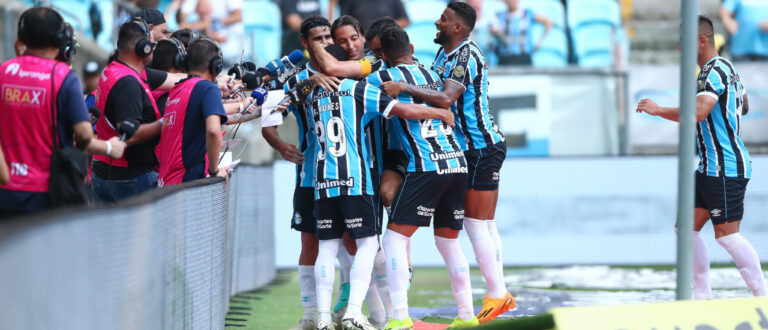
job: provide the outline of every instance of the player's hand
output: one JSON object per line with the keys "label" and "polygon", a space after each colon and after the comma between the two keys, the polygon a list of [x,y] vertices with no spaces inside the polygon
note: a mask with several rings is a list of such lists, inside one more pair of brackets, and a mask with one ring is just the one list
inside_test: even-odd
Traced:
{"label": "player's hand", "polygon": [[116,136],[111,138],[107,141],[110,143],[111,147],[111,152],[108,156],[112,159],[118,159],[122,157],[127,146],[125,142],[120,140],[119,137]]}
{"label": "player's hand", "polygon": [[317,73],[309,77],[309,81],[314,85],[320,86],[323,90],[330,91],[338,91],[341,82],[338,78],[326,75],[322,73]]}
{"label": "player's hand", "polygon": [[302,164],[304,160],[304,156],[294,145],[290,144],[284,144],[279,151],[284,159],[291,162],[298,164]]}
{"label": "player's hand", "polygon": [[382,83],[381,88],[383,90],[392,98],[396,98],[403,90],[402,82],[387,81],[387,82]]}
{"label": "player's hand", "polygon": [[444,114],[444,118],[441,119],[444,123],[452,127],[455,127],[455,120],[454,113],[449,109],[442,109]]}
{"label": "player's hand", "polygon": [[649,99],[641,99],[637,106],[636,111],[636,113],[640,113],[644,112],[649,114],[650,115],[656,115],[660,112],[660,107],[653,100]]}

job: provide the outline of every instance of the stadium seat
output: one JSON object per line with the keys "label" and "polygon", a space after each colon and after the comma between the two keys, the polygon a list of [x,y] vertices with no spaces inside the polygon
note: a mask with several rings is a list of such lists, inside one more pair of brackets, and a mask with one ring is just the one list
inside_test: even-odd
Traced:
{"label": "stadium seat", "polygon": [[437,0],[412,0],[405,3],[405,8],[411,25],[434,25],[435,20],[439,19],[442,12],[442,8],[445,8],[445,2]]}
{"label": "stadium seat", "polygon": [[[543,40],[539,50],[533,53],[532,58],[533,66],[540,68],[557,68],[566,67],[568,63],[568,48],[566,32],[561,27],[553,26]],[[537,23],[531,27],[530,37],[538,41],[544,30],[544,25]]]}
{"label": "stadium seat", "polygon": [[618,4],[615,0],[569,0],[568,5],[568,23],[570,27],[574,50],[580,66],[587,67],[606,67],[613,64],[616,35],[616,31],[620,23],[620,16]]}
{"label": "stadium seat", "polygon": [[433,25],[419,24],[421,25],[410,25],[405,29],[409,36],[411,42],[414,46],[414,55],[420,60],[418,61],[428,67],[431,65],[439,48],[439,46],[433,42],[435,35],[437,31]]}
{"label": "stadium seat", "polygon": [[565,13],[565,9],[560,1],[549,0],[522,0],[519,5],[522,7],[531,9],[535,13],[540,14],[547,17],[553,22],[554,26],[564,29],[566,24]]}
{"label": "stadium seat", "polygon": [[507,5],[503,1],[499,0],[486,0],[482,2],[483,4],[482,10],[484,16],[486,15],[495,16],[499,13],[507,11]]}
{"label": "stadium seat", "polygon": [[281,45],[281,15],[279,7],[271,1],[263,0],[248,0],[243,2],[243,21],[245,28],[245,40],[246,58],[250,59],[258,65],[263,65],[275,58],[280,57]]}

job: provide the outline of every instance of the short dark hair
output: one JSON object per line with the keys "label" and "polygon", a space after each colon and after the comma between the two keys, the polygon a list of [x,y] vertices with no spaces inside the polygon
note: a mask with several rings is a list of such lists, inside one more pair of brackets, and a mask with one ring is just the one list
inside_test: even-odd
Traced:
{"label": "short dark hair", "polygon": [[134,21],[128,21],[123,23],[119,30],[118,35],[117,46],[119,51],[129,52],[133,52],[137,43],[141,39],[146,39],[147,37],[146,33],[142,28],[140,24]]}
{"label": "short dark hair", "polygon": [[46,7],[33,7],[23,12],[18,23],[17,38],[29,48],[35,49],[49,47],[62,47],[66,41],[62,36],[65,22],[60,14],[52,8]]}
{"label": "short dark hair", "polygon": [[301,37],[305,39],[309,38],[309,31],[316,27],[320,27],[325,26],[330,28],[331,26],[330,22],[324,17],[320,16],[312,16],[307,18],[301,23],[300,30]]}
{"label": "short dark hair", "polygon": [[168,71],[174,67],[174,58],[179,52],[176,46],[172,41],[168,40],[162,40],[158,42],[156,47],[153,53],[153,57],[152,61],[149,66],[150,68],[163,71]]}
{"label": "short dark hair", "polygon": [[409,54],[410,54],[410,40],[408,35],[405,30],[399,27],[391,27],[382,32],[380,36],[381,44],[383,51],[390,60],[396,58]]}
{"label": "short dark hair", "polygon": [[366,39],[369,40],[381,35],[384,31],[391,27],[399,27],[399,25],[389,16],[380,18],[373,22],[366,33]]}
{"label": "short dark hair", "polygon": [[703,15],[698,15],[698,34],[707,37],[710,43],[714,44],[714,31],[713,22],[707,17]]}
{"label": "short dark hair", "polygon": [[353,26],[360,35],[363,36],[365,35],[362,25],[359,20],[352,16],[348,15],[343,15],[336,19],[333,23],[331,27],[331,35],[335,38],[335,31],[339,28],[346,26]]}
{"label": "short dark hair", "polygon": [[471,32],[474,28],[477,17],[476,11],[467,3],[454,0],[448,3],[447,7],[453,10],[456,14],[459,17],[467,24]]}
{"label": "short dark hair", "polygon": [[195,71],[204,71],[208,72],[209,66],[211,59],[220,54],[220,47],[213,41],[206,38],[201,38],[191,43],[187,50],[186,59],[186,68],[188,72]]}
{"label": "short dark hair", "polygon": [[178,40],[183,44],[185,48],[189,47],[189,44],[200,38],[201,36],[200,32],[187,28],[181,29],[172,33],[171,37],[172,37]]}

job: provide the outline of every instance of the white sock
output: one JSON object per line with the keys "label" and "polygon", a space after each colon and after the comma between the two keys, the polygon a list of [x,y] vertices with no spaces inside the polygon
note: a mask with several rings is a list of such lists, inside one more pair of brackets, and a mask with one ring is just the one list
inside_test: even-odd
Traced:
{"label": "white sock", "polygon": [[485,219],[484,221],[466,217],[464,219],[464,228],[471,242],[476,258],[479,267],[486,281],[488,288],[488,294],[489,298],[496,299],[502,298],[506,293],[506,288],[503,282],[498,277],[498,267],[496,261],[496,250]]}
{"label": "white sock", "polygon": [[712,299],[710,275],[710,262],[707,247],[699,232],[693,230],[693,277],[694,299]]}
{"label": "white sock", "polygon": [[410,238],[391,230],[387,230],[383,237],[382,243],[386,257],[386,271],[391,300],[393,307],[393,318],[397,320],[402,320],[409,317],[408,308],[407,286],[408,284],[408,268],[406,246]]}
{"label": "white sock", "polygon": [[374,278],[372,276],[369,286],[368,290],[365,297],[365,301],[368,308],[369,314],[368,318],[371,324],[380,324],[386,321],[386,313],[385,308],[376,285]]}
{"label": "white sock", "polygon": [[393,309],[389,291],[388,282],[386,271],[387,270],[386,263],[386,257],[383,248],[378,250],[374,260],[373,277],[386,313],[386,319],[392,318],[393,314]]}
{"label": "white sock", "polygon": [[362,304],[371,283],[371,277],[375,256],[379,247],[377,236],[373,235],[368,237],[356,239],[357,247],[357,251],[350,272],[350,294],[349,301],[346,313],[350,313],[353,315],[362,314]]}
{"label": "white sock", "polygon": [[387,206],[383,207],[385,208],[388,218],[390,217],[391,213],[391,206]]}
{"label": "white sock", "polygon": [[504,268],[502,254],[503,249],[502,247],[502,243],[497,227],[495,219],[490,219],[485,221],[488,226],[488,229],[494,244],[497,264],[498,268],[498,277],[506,287],[505,279],[504,275],[503,266]]}
{"label": "white sock", "polygon": [[315,321],[317,316],[317,311],[316,292],[315,283],[314,266],[308,265],[299,265],[298,269],[301,297],[301,301],[304,312],[304,319]]}
{"label": "white sock", "polygon": [[318,321],[329,323],[331,322],[331,306],[333,286],[335,278],[335,266],[334,257],[336,256],[340,239],[319,240],[318,254],[314,269],[315,275],[317,307],[319,316]]}
{"label": "white sock", "polygon": [[469,265],[461,249],[457,239],[451,239],[435,236],[435,243],[446,264],[449,274],[452,289],[458,308],[458,317],[463,320],[468,320],[474,317],[472,295],[469,272]]}
{"label": "white sock", "polygon": [[717,239],[718,243],[725,248],[732,257],[747,285],[753,293],[754,296],[766,296],[766,289],[759,258],[753,246],[739,233],[736,233],[724,236]]}
{"label": "white sock", "polygon": [[353,261],[353,256],[349,254],[344,244],[343,243],[343,239],[340,239],[338,251],[336,257],[339,262],[339,281],[337,289],[337,302],[341,300],[342,296],[342,286],[349,283],[349,276]]}

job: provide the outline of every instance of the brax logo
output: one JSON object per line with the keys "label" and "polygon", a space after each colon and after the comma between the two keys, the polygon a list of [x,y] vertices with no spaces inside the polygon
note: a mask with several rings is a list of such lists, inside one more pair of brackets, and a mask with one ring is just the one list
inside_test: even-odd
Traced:
{"label": "brax logo", "polygon": [[12,63],[6,68],[5,73],[6,74],[11,73],[11,75],[16,75],[20,67],[21,66],[17,63]]}
{"label": "brax logo", "polygon": [[40,106],[44,97],[45,97],[46,91],[44,88],[24,86],[16,85],[6,84],[2,86],[3,103],[11,105],[30,106]]}

